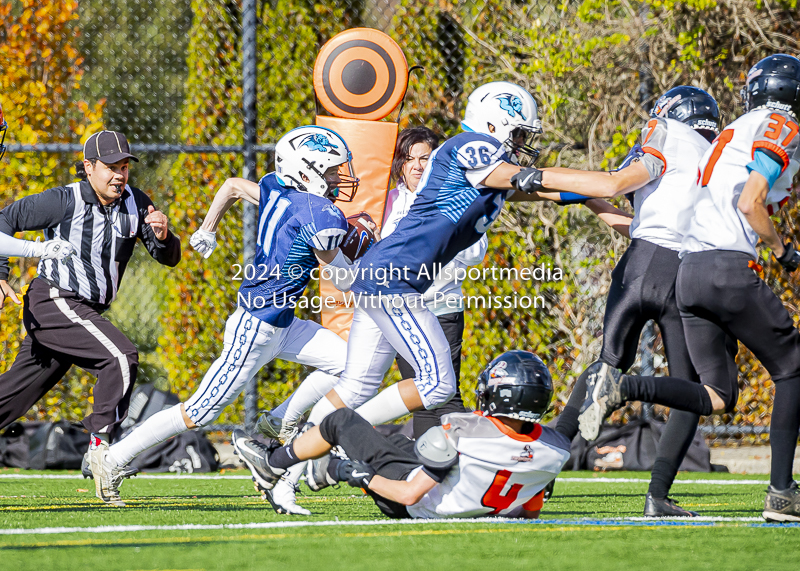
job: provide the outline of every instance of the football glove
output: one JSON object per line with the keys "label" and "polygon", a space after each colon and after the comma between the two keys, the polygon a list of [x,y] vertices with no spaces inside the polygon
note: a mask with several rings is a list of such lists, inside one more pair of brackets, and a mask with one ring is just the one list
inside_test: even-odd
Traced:
{"label": "football glove", "polygon": [[542,180],[543,172],[536,168],[525,168],[521,170],[510,179],[512,185],[518,190],[527,194],[531,194],[543,189]]}
{"label": "football glove", "polygon": [[341,460],[336,467],[336,480],[346,482],[351,486],[361,488],[368,488],[370,482],[372,478],[376,473],[374,469],[368,464],[360,461],[347,459],[348,460]]}
{"label": "football glove", "polygon": [[791,243],[787,242],[784,246],[784,252],[782,256],[776,259],[786,271],[790,273],[795,271],[800,265],[800,253]]}
{"label": "football glove", "polygon": [[37,239],[33,249],[34,253],[34,257],[38,257],[42,260],[48,260],[52,259],[59,262],[63,262],[72,255],[76,253],[74,246],[68,241],[57,239],[41,242]]}
{"label": "football glove", "polygon": [[193,233],[190,239],[190,245],[206,259],[210,257],[217,245],[216,238],[216,233],[203,230],[204,229],[199,229],[194,233]]}

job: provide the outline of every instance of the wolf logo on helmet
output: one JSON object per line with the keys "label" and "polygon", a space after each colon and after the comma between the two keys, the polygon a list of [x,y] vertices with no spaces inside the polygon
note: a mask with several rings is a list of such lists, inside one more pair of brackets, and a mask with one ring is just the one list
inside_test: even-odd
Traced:
{"label": "wolf logo on helmet", "polygon": [[522,112],[522,100],[518,97],[514,95],[506,93],[503,93],[495,97],[499,102],[500,108],[506,111],[511,117],[515,117],[518,114],[523,120],[527,120],[525,116]]}
{"label": "wolf logo on helmet", "polygon": [[314,151],[327,152],[334,154],[340,154],[333,149],[338,149],[338,146],[331,143],[326,135],[320,134],[311,134],[305,136],[297,146],[297,147],[301,147],[305,146]]}

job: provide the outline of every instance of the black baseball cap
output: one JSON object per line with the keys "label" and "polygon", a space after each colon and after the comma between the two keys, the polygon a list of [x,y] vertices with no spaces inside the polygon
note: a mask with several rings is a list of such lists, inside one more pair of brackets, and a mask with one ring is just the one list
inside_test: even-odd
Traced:
{"label": "black baseball cap", "polygon": [[98,159],[105,164],[112,164],[124,159],[129,158],[138,162],[138,158],[130,153],[130,147],[124,135],[118,132],[105,130],[100,132],[92,134],[87,140],[84,145],[84,160]]}

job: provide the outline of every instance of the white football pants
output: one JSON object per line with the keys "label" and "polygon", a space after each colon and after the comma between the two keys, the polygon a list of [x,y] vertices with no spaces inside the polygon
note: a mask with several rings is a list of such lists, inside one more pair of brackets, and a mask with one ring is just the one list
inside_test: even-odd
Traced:
{"label": "white football pants", "polygon": [[337,376],[343,372],[347,351],[346,342],[336,334],[314,322],[295,318],[287,328],[277,328],[262,321],[240,307],[229,318],[226,323],[222,355],[212,364],[195,393],[184,403],[186,413],[197,426],[204,426],[214,421],[226,406],[234,402],[251,378],[265,365],[275,359],[282,359],[318,368],[311,375],[322,375]]}
{"label": "white football pants", "polygon": [[420,293],[396,295],[362,296],[356,307],[347,345],[347,364],[334,389],[347,407],[356,408],[374,396],[398,352],[413,366],[415,373],[414,382],[426,409],[435,408],[449,401],[456,392],[456,381],[449,343],[436,316],[427,308]]}

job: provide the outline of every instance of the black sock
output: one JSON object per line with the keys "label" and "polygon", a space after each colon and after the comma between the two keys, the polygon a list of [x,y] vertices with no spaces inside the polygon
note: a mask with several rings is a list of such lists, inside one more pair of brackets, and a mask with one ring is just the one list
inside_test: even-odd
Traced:
{"label": "black sock", "polygon": [[771,469],[770,482],[773,487],[779,490],[784,490],[789,488],[793,479],[792,472],[794,456],[800,428],[800,377],[792,379],[776,382],[770,431],[771,457]]}
{"label": "black sock", "polygon": [[630,401],[639,401],[658,404],[704,416],[710,415],[713,411],[710,397],[704,386],[695,382],[673,377],[660,377],[629,375],[623,375],[620,388],[624,399]]}
{"label": "black sock", "polygon": [[327,471],[328,475],[334,480],[338,480],[337,474],[338,468],[340,464],[343,460],[336,457],[332,457],[328,466]]}
{"label": "black sock", "polygon": [[681,463],[690,446],[697,428],[699,418],[697,414],[674,409],[670,413],[669,421],[659,441],[657,451],[657,457],[653,466],[649,490],[653,497],[659,499],[666,498],[672,485]]}
{"label": "black sock", "polygon": [[555,430],[562,434],[572,441],[578,432],[578,418],[580,406],[584,402],[586,395],[586,384],[584,379],[580,376],[573,387],[572,392],[565,407],[559,416]]}
{"label": "black sock", "polygon": [[273,468],[286,469],[300,462],[301,461],[296,456],[293,449],[293,443],[278,448],[270,454],[268,462]]}

